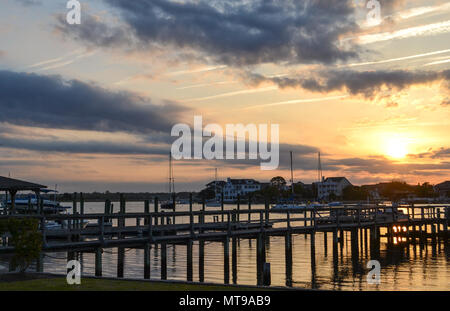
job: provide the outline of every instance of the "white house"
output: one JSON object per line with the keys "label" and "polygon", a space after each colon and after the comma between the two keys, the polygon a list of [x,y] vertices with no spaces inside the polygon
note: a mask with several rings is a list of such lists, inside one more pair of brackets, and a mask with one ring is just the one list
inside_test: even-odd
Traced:
{"label": "white house", "polygon": [[323,176],[322,182],[317,182],[318,199],[322,200],[323,199],[327,199],[333,194],[338,197],[342,196],[343,194],[343,190],[347,187],[353,185],[344,177],[330,177],[325,179]]}
{"label": "white house", "polygon": [[233,202],[237,200],[238,194],[242,198],[246,198],[249,193],[261,190],[261,184],[257,181],[253,179],[234,179],[228,178],[223,188],[224,201]]}

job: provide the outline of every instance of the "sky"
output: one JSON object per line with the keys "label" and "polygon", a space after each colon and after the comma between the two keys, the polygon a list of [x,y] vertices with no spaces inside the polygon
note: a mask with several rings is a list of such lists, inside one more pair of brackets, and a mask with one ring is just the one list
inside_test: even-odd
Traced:
{"label": "sky", "polygon": [[202,116],[204,124],[279,124],[280,164],[277,170],[262,171],[257,160],[174,160],[175,191],[197,191],[214,178],[214,168],[218,169],[218,178],[253,178],[264,182],[279,174],[289,180],[289,151],[293,151],[294,180],[309,183],[317,180],[318,154],[320,150],[323,176],[345,176],[355,185],[400,180],[415,184],[424,182],[439,183],[450,179],[450,1],[380,1],[380,18],[375,24],[367,17],[374,1],[314,0],[299,1],[287,0],[81,0],[81,23],[72,25],[66,22],[67,0],[1,0],[0,5],[0,175],[37,182],[58,188],[64,192],[118,191],[141,192],[167,191],[168,157],[172,143],[171,128],[178,123],[193,124],[194,116]]}

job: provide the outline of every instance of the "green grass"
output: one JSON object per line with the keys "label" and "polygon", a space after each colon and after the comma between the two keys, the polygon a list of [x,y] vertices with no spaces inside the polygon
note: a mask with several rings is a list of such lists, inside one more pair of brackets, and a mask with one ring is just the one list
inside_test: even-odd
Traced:
{"label": "green grass", "polygon": [[22,281],[8,282],[0,282],[0,291],[86,291],[205,291],[242,290],[254,290],[254,288],[236,287],[213,285],[201,285],[193,284],[171,283],[139,281],[130,281],[86,278],[82,279],[80,285],[68,285],[65,278],[49,278],[47,279],[38,279]]}

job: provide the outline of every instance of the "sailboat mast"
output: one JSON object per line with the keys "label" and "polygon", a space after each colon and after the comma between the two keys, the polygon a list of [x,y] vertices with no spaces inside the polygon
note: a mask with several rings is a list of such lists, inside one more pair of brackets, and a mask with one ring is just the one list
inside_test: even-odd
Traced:
{"label": "sailboat mast", "polygon": [[215,200],[217,200],[217,168],[215,168]]}
{"label": "sailboat mast", "polygon": [[322,182],[322,170],[321,159],[320,150],[318,153],[318,182]]}
{"label": "sailboat mast", "polygon": [[169,153],[169,193],[171,194],[175,192],[174,181],[173,173],[172,158],[171,153]]}
{"label": "sailboat mast", "polygon": [[294,152],[290,151],[290,161],[291,177],[291,187],[292,193],[294,196],[294,187],[293,170],[293,153]]}

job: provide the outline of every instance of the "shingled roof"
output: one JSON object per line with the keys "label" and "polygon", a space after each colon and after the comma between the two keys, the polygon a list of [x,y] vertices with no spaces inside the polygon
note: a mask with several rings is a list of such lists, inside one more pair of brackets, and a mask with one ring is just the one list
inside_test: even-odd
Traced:
{"label": "shingled roof", "polygon": [[24,181],[5,177],[0,176],[0,191],[12,191],[10,190],[17,191],[39,191],[40,189],[47,188],[47,186],[37,184]]}

